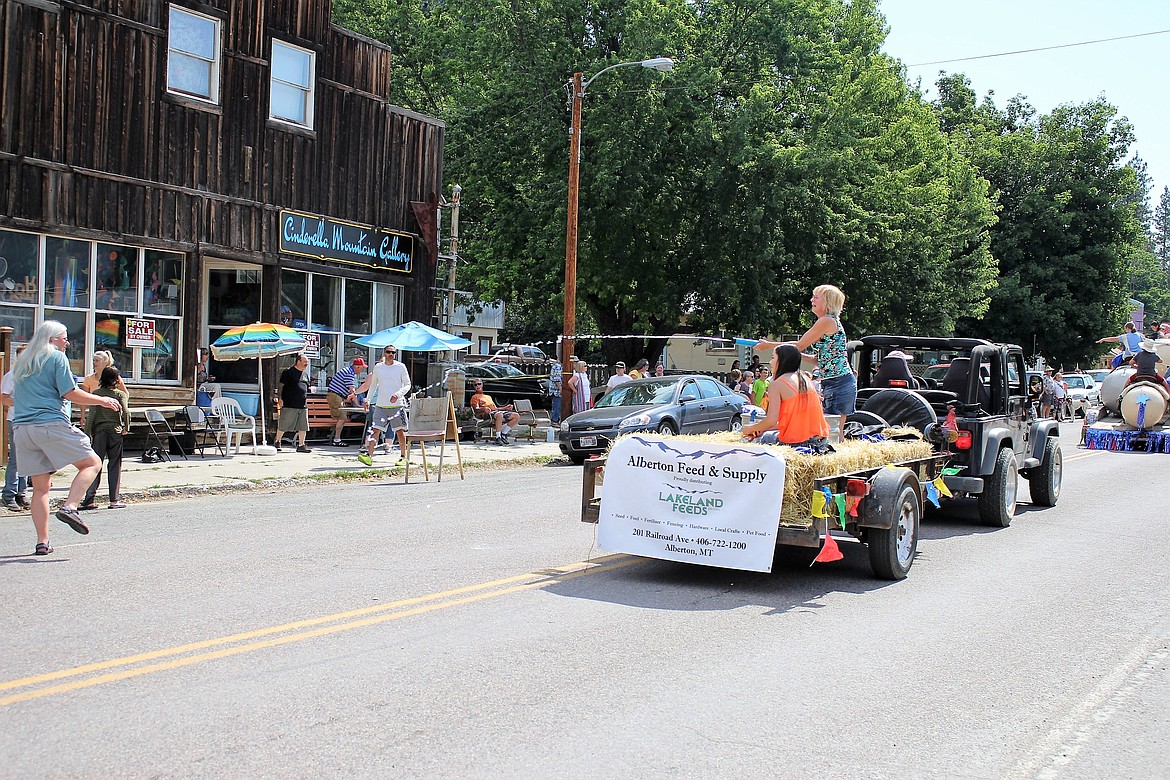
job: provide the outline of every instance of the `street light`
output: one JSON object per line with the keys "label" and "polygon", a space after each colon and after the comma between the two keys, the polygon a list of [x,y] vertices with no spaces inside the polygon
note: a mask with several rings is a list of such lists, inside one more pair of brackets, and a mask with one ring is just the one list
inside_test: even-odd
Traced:
{"label": "street light", "polygon": [[[562,347],[562,371],[572,372],[569,360],[574,351],[576,295],[576,279],[578,224],[578,200],[581,122],[582,104],[587,87],[602,74],[619,67],[640,66],[662,72],[669,72],[674,66],[673,59],[666,57],[658,57],[644,60],[620,63],[604,68],[587,81],[583,81],[583,72],[574,73],[570,86],[572,93],[572,111],[571,118],[565,273],[565,284]],[[567,382],[562,382],[562,418],[572,413],[571,396],[572,391]]]}

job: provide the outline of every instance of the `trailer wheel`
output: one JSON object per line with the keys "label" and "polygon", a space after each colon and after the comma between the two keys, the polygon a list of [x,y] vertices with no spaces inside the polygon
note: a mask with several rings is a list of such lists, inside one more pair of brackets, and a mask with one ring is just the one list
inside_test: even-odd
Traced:
{"label": "trailer wheel", "polygon": [[921,504],[919,494],[913,479],[907,476],[895,485],[895,494],[892,500],[876,496],[883,506],[889,506],[892,514],[892,523],[889,529],[868,528],[866,538],[871,566],[876,576],[883,579],[900,580],[906,577],[912,565],[915,554],[921,517]]}
{"label": "trailer wheel", "polygon": [[996,458],[994,470],[978,499],[978,509],[980,518],[985,524],[995,527],[1008,527],[1014,515],[1017,503],[1018,473],[1013,451],[1008,446],[1000,449]]}
{"label": "trailer wheel", "polygon": [[1047,437],[1045,444],[1043,457],[1040,466],[1029,470],[1027,477],[1032,501],[1036,505],[1051,507],[1056,505],[1061,490],[1062,478],[1062,453],[1058,439],[1054,437]]}

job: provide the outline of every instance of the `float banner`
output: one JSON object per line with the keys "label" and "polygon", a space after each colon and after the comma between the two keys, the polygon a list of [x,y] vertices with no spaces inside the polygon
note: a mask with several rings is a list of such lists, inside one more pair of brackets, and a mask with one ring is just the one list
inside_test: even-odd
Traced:
{"label": "float banner", "polygon": [[785,462],[779,453],[763,448],[701,442],[669,437],[635,434],[619,438],[608,455],[603,479],[597,545],[606,550],[661,559],[734,569],[771,572],[784,487]]}
{"label": "float banner", "polygon": [[284,210],[280,212],[279,235],[280,252],[405,273],[410,273],[414,239],[411,235],[360,224],[345,222],[325,217]]}

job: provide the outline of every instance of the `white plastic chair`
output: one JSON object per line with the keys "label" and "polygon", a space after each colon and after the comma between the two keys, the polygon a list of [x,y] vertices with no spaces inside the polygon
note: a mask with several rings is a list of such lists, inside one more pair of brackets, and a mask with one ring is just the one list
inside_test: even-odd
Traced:
{"label": "white plastic chair", "polygon": [[244,414],[238,402],[234,399],[221,396],[212,400],[212,414],[220,419],[219,432],[226,433],[226,447],[230,452],[233,436],[236,440],[235,451],[238,455],[244,434],[250,434],[254,453],[257,442],[256,417]]}

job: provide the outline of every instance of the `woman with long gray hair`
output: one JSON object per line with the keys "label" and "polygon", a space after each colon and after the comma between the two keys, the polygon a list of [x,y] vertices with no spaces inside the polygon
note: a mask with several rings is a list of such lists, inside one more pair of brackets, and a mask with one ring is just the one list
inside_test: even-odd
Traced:
{"label": "woman with long gray hair", "polygon": [[14,389],[13,439],[20,456],[20,467],[33,485],[31,511],[37,536],[35,555],[46,555],[52,552],[48,539],[49,494],[52,474],[70,463],[78,469],[66,499],[56,513],[56,517],[82,535],[90,531],[76,510],[87,488],[101,468],[101,462],[91,446],[89,438],[69,421],[66,401],[85,406],[99,405],[117,412],[122,408],[118,399],[99,397],[77,387],[65,351],[68,345],[67,328],[60,322],[46,319],[35,331],[25,350],[16,360],[13,367]]}

